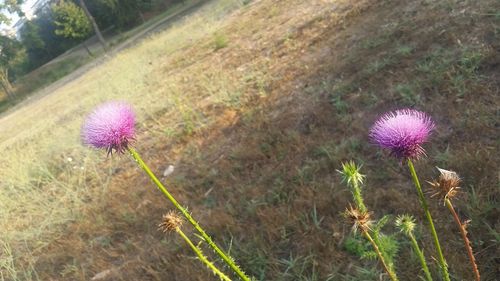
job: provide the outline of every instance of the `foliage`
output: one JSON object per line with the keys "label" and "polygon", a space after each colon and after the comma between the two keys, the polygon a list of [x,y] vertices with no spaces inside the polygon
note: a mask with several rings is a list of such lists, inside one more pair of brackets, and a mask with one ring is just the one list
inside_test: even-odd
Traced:
{"label": "foliage", "polygon": [[20,16],[23,16],[23,13],[21,9],[21,5],[23,4],[24,0],[5,0],[1,2],[0,3],[0,24],[5,23],[9,24],[10,20],[9,16],[5,14],[5,12],[12,13],[16,13]]}
{"label": "foliage", "polygon": [[77,43],[74,38],[63,38],[55,34],[55,30],[58,28],[54,22],[52,11],[49,9],[31,20],[26,22],[20,32],[21,41],[25,48],[28,56],[29,63],[28,72],[40,66],[63,53]]}
{"label": "foliage", "polygon": [[13,90],[10,81],[12,79],[9,74],[13,68],[19,67],[19,65],[22,65],[23,59],[25,54],[21,44],[16,40],[6,36],[0,35],[0,84],[3,89],[9,98],[13,98]]}
{"label": "foliage", "polygon": [[224,34],[216,33],[214,37],[214,49],[217,50],[227,47],[228,43],[228,39]]}
{"label": "foliage", "polygon": [[140,4],[144,1],[130,0],[100,0],[109,10],[109,14],[112,18],[117,27],[121,29],[132,26],[137,23],[140,18],[139,9],[141,5]]}
{"label": "foliage", "polygon": [[90,22],[82,9],[72,2],[66,1],[64,0],[52,6],[52,11],[54,19],[54,23],[57,27],[55,34],[68,38],[81,39],[88,37],[92,31],[92,27]]}
{"label": "foliage", "polygon": [[[379,246],[385,259],[386,259],[393,270],[394,270],[394,261],[396,257],[399,250],[399,242],[396,240],[395,235],[386,235],[381,233],[381,229],[386,225],[390,218],[390,216],[386,215],[379,220],[372,229],[374,238]],[[372,254],[375,255],[375,253]]]}

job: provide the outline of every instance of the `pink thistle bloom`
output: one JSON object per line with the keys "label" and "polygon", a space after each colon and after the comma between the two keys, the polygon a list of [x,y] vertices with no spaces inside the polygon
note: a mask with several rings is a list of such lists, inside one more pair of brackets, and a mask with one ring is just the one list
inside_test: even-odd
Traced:
{"label": "pink thistle bloom", "polygon": [[431,118],[425,113],[420,111],[409,109],[403,109],[386,113],[376,121],[370,130],[369,136],[373,142],[381,147],[391,150],[391,154],[401,159],[417,159],[426,153],[421,145],[426,142],[435,125]]}
{"label": "pink thistle bloom", "polygon": [[118,101],[112,101],[100,105],[87,117],[82,127],[81,134],[82,140],[84,144],[98,148],[105,148],[109,155],[114,150],[123,154],[131,140],[133,140],[135,135],[135,115],[130,105],[124,102]]}

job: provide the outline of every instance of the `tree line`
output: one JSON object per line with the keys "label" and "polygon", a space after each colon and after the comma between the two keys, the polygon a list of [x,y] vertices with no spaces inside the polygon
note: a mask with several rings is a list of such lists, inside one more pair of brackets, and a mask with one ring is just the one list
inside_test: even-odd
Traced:
{"label": "tree line", "polygon": [[[0,86],[9,98],[13,96],[11,82],[46,63],[77,45],[83,43],[89,38],[95,35],[105,49],[106,44],[100,30],[113,30],[117,32],[125,31],[143,23],[148,15],[155,14],[166,9],[171,5],[185,0],[49,0],[46,8],[39,9],[31,18],[27,19],[20,8],[24,0],[5,0],[0,5],[0,23],[10,24],[8,14],[16,13],[25,20],[16,38],[6,35],[0,35]],[[84,45],[88,52],[92,55],[86,45]]]}

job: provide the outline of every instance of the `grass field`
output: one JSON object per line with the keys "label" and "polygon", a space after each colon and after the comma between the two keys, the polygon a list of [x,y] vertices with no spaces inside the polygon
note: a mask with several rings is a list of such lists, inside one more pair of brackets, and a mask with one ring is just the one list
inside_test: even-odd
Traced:
{"label": "grass field", "polygon": [[[36,92],[45,90],[44,88],[63,78],[67,78],[71,74],[75,74],[74,71],[87,63],[104,59],[111,54],[105,52],[102,46],[94,37],[86,41],[86,48],[82,43],[44,65],[18,79],[13,83],[14,87],[15,99],[10,99],[2,92],[0,96],[0,113],[4,112],[18,104]],[[110,50],[117,52],[130,46],[135,44],[148,34],[162,29],[162,25],[168,25],[183,14],[195,9],[204,2],[197,0],[188,0],[176,3],[161,13],[157,11],[152,12],[149,19],[142,24],[125,32],[108,31],[103,33]],[[59,81],[62,84],[67,83]]]}
{"label": "grass field", "polygon": [[[353,237],[341,214],[350,201],[350,195],[337,172],[342,161],[353,159],[363,164],[363,173],[367,174],[366,203],[378,218],[385,214],[413,213],[420,222],[418,234],[427,246],[425,253],[433,252],[410,178],[404,167],[368,143],[368,129],[380,113],[400,107],[414,107],[429,113],[437,122],[436,132],[426,147],[428,156],[416,164],[421,180],[431,180],[436,174],[434,166],[457,171],[463,178],[462,191],[456,207],[463,219],[472,219],[468,229],[484,281],[496,279],[500,254],[499,191],[499,142],[500,4],[494,0],[473,1],[333,0],[263,0],[257,1],[213,0],[163,32],[154,35],[40,99],[28,103],[0,119],[0,151],[4,157],[0,169],[0,280],[86,280],[105,275],[101,280],[216,280],[177,237],[156,230],[162,214],[173,208],[126,155],[106,157],[105,152],[82,147],[79,135],[84,116],[98,103],[116,98],[133,104],[138,116],[138,135],[134,145],[159,176],[171,164],[176,172],[164,179],[171,187],[172,193],[191,210],[217,242],[225,247],[256,280],[385,280],[377,261],[359,259],[360,252],[348,246]],[[473,280],[461,240],[450,215],[440,202],[429,199],[453,280]],[[397,236],[401,242],[396,271],[402,280],[417,280],[419,262],[402,237]],[[437,276],[437,262],[429,255],[432,272]],[[395,231],[391,223],[383,231]]]}

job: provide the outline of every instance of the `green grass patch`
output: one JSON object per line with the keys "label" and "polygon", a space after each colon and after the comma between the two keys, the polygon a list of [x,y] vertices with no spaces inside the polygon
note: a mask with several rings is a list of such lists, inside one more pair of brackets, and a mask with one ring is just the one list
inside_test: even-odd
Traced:
{"label": "green grass patch", "polygon": [[224,48],[228,46],[229,41],[226,35],[225,35],[221,33],[216,33],[214,36],[214,50],[218,50]]}

